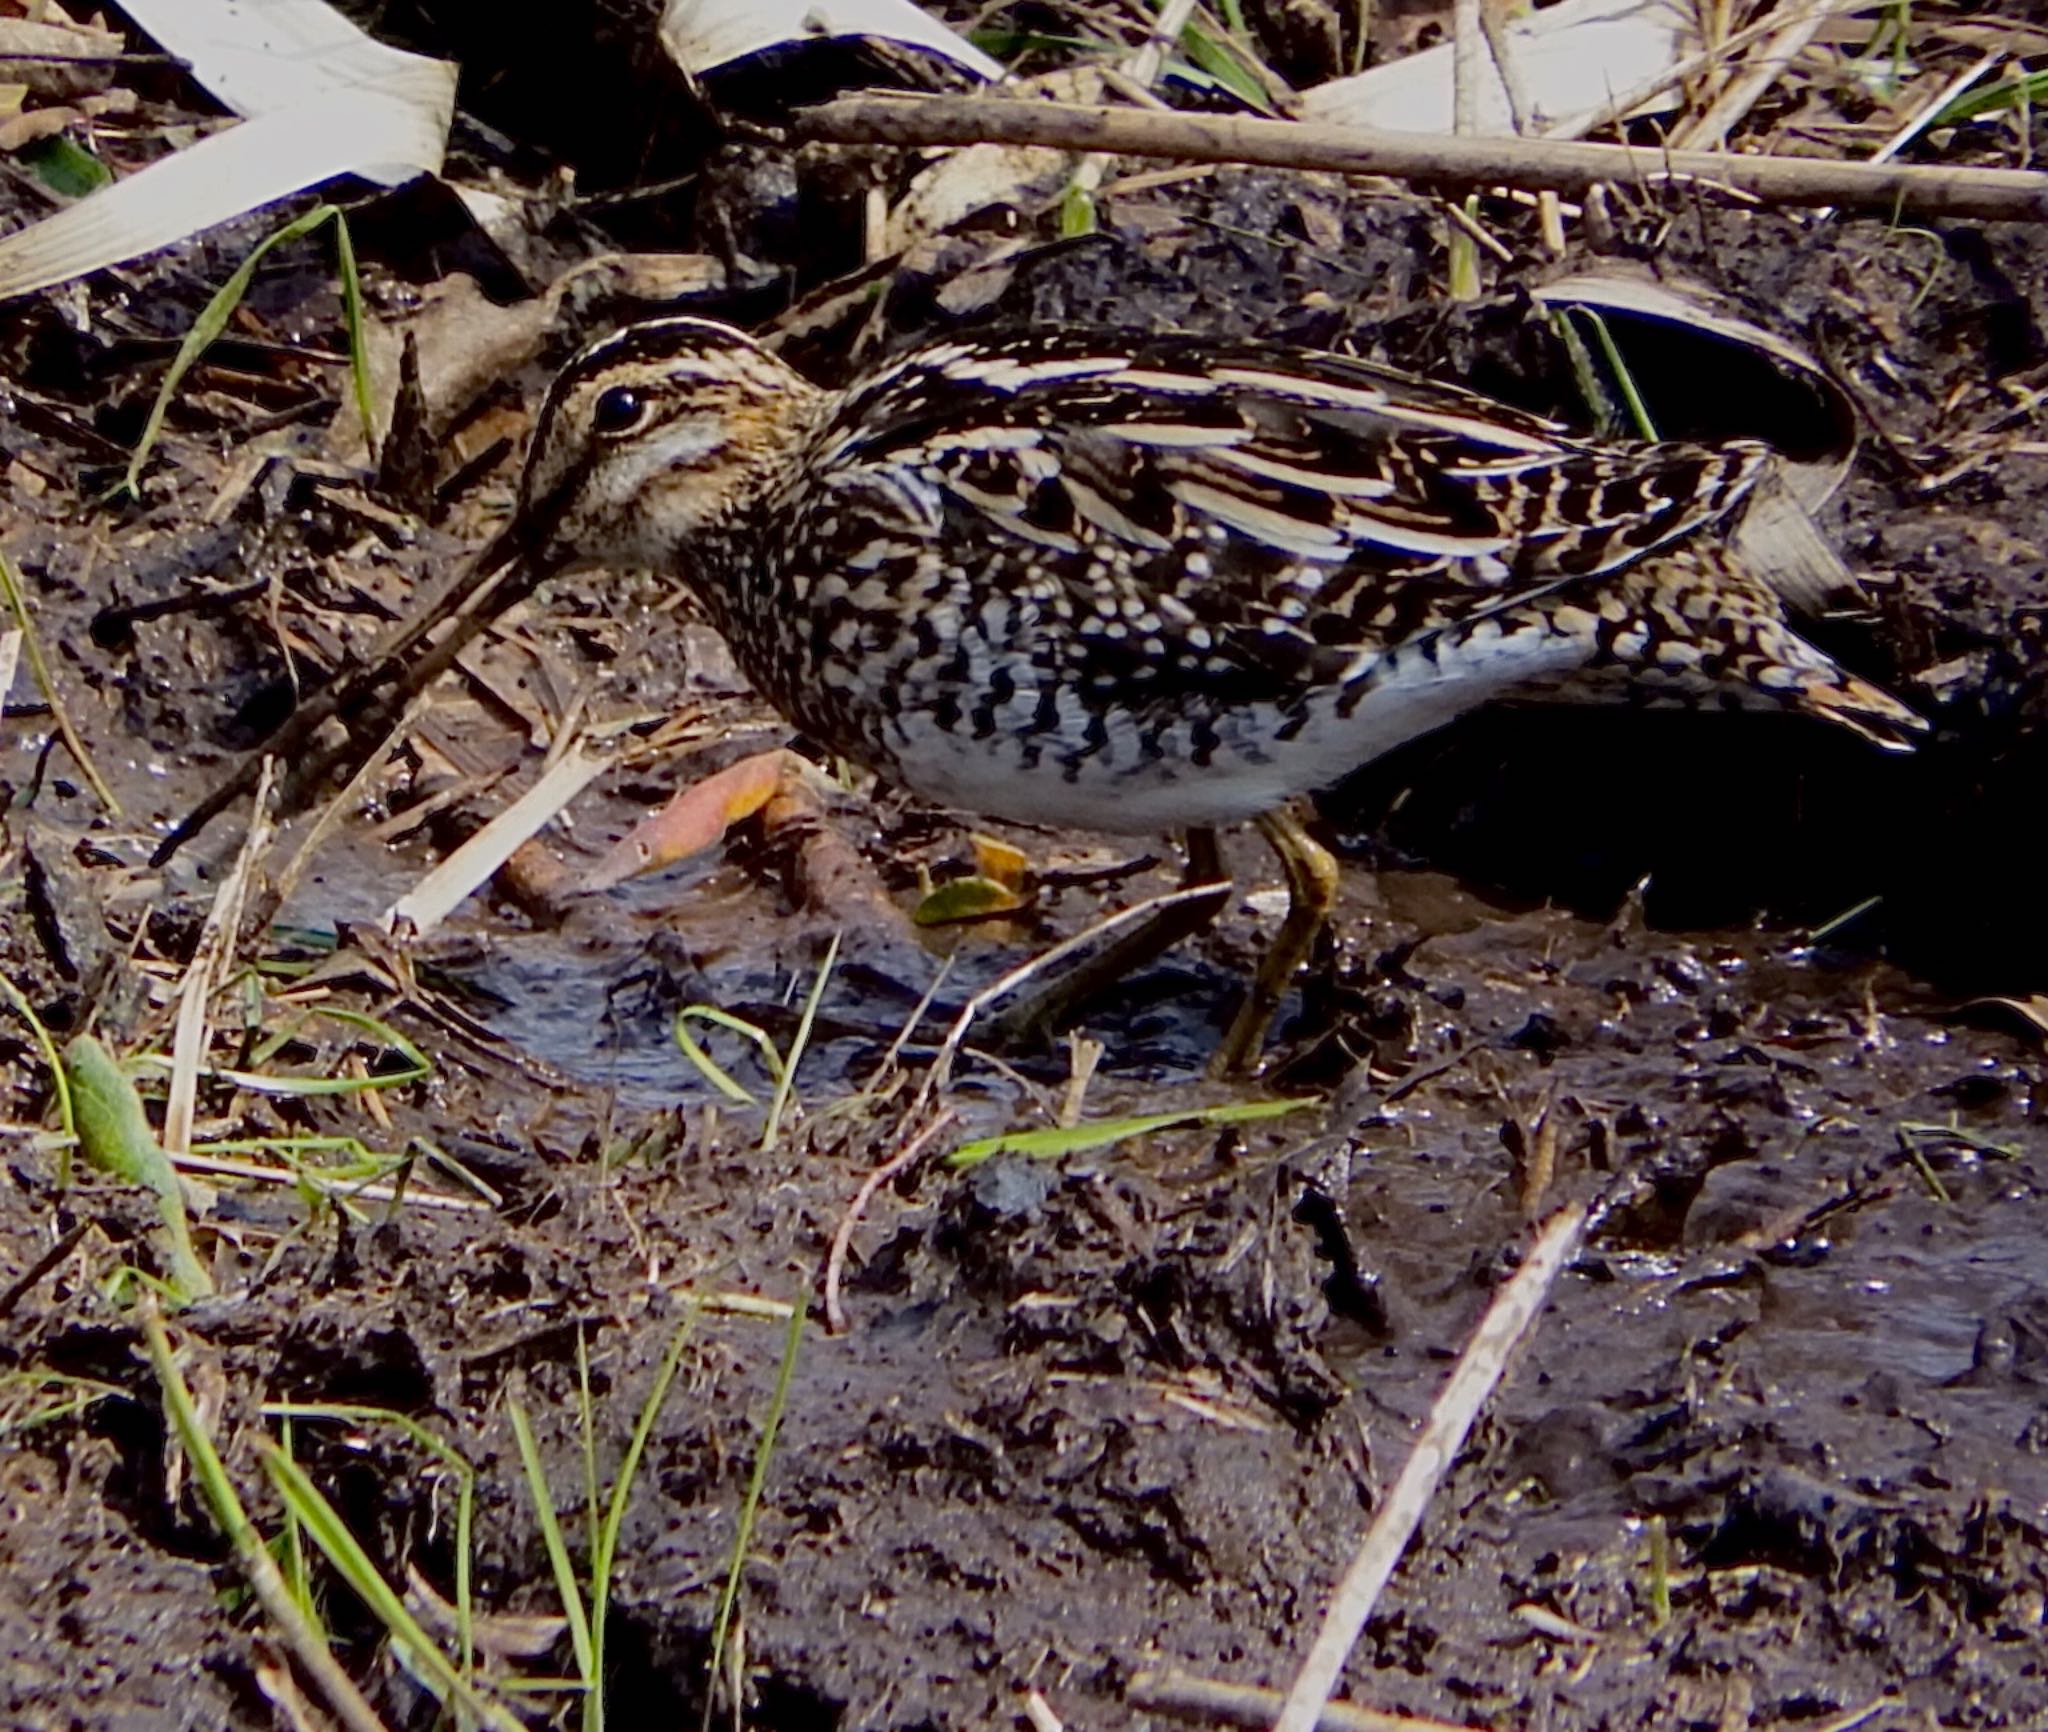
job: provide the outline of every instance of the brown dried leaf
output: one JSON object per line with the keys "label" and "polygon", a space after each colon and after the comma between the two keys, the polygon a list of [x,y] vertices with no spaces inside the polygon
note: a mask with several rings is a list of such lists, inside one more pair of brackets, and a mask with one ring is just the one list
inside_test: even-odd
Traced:
{"label": "brown dried leaf", "polygon": [[73,22],[54,7],[48,7],[42,21],[0,18],[0,60],[39,97],[65,99],[105,90],[112,81],[115,59],[125,48],[121,34],[100,26]]}
{"label": "brown dried leaf", "polygon": [[75,108],[59,106],[21,112],[0,123],[0,152],[10,153],[38,140],[57,134],[82,117]]}

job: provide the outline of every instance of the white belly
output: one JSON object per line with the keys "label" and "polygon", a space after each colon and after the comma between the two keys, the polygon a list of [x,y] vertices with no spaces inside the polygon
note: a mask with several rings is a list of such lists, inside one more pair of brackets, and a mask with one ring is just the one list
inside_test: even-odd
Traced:
{"label": "white belly", "polygon": [[1104,743],[1073,760],[1088,719],[1076,702],[1063,707],[1060,727],[1034,736],[1023,731],[1038,706],[1036,693],[1022,693],[997,715],[997,731],[978,741],[967,727],[944,730],[918,705],[907,705],[890,729],[897,781],[934,804],[1012,821],[1115,833],[1147,834],[1185,827],[1218,827],[1249,820],[1299,795],[1329,786],[1365,764],[1530,681],[1557,677],[1583,662],[1586,646],[1538,629],[1505,655],[1497,642],[1488,654],[1446,658],[1441,667],[1415,655],[1390,671],[1347,715],[1340,715],[1336,687],[1316,693],[1307,724],[1290,738],[1279,738],[1283,715],[1272,706],[1247,707],[1215,718],[1220,743],[1198,765],[1189,724],[1177,721],[1158,733],[1153,754],[1141,749],[1142,721],[1126,711],[1112,715]]}

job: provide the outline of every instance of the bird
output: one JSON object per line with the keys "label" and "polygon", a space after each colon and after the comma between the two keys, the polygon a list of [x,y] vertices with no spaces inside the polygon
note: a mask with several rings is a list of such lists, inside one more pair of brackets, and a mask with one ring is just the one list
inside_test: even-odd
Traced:
{"label": "bird", "polygon": [[1762,441],[1594,440],[1483,395],[1354,356],[1272,342],[1041,325],[939,334],[872,364],[837,388],[818,384],[741,329],[690,315],[631,323],[583,347],[553,380],[538,415],[511,524],[482,564],[508,597],[574,568],[649,567],[690,589],[757,691],[811,741],[931,803],[988,818],[1117,834],[1188,833],[1191,880],[1219,878],[1214,832],[1247,821],[1275,848],[1290,890],[1289,911],[1215,1057],[1219,1072],[1247,1069],[1336,895],[1337,866],[1292,812],[1296,800],[1489,701],[1559,699],[1799,712],[1843,726],[1887,750],[1910,749],[1924,718],[1797,635],[1787,603],[1811,599],[1814,536],[1787,549],[1764,526],[1784,522],[1782,463]]}

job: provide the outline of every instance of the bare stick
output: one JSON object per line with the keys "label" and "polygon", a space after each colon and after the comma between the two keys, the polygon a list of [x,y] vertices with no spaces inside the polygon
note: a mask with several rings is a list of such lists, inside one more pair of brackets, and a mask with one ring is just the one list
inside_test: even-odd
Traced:
{"label": "bare stick", "polygon": [[[1157,1672],[1143,1670],[1133,1675],[1125,1691],[1126,1699],[1143,1708],[1191,1719],[1257,1729],[1270,1727],[1283,1702],[1279,1691],[1215,1680],[1170,1669]],[[1376,1710],[1340,1700],[1325,1705],[1318,1724],[1321,1732],[1478,1732],[1477,1728]]]}
{"label": "bare stick", "polygon": [[[1507,100],[1512,127],[1516,134],[1527,134],[1535,130],[1536,112],[1525,82],[1521,77],[1506,19],[1506,0],[1482,0],[1478,23]],[[1477,130],[1461,124],[1459,130]]]}
{"label": "bare stick", "polygon": [[1231,886],[1226,882],[1188,886],[1119,911],[1106,919],[1067,938],[1015,968],[969,999],[957,1016],[926,1075],[906,1119],[914,1119],[950,1079],[952,1065],[975,1018],[1049,968],[1090,947],[1149,918],[1186,904],[1226,894]]}
{"label": "bare stick", "polygon": [[[1576,139],[1620,122],[1650,100],[1707,72],[1718,72],[1737,52],[1774,33],[1781,24],[1775,15],[1768,15],[1743,29],[1720,39],[1717,43],[1673,62],[1661,72],[1617,96],[1601,108],[1561,125],[1542,128],[1544,135],[1554,139]],[[1829,15],[1838,15],[1864,4],[1866,0],[1833,0]]]}
{"label": "bare stick", "polygon": [[[1148,97],[1163,69],[1167,53],[1177,44],[1194,10],[1195,0],[1167,0],[1147,41],[1117,69],[1120,77]],[[1099,153],[1090,155],[1076,167],[1068,183],[1069,194],[1090,198],[1097,192],[1114,158]]]}
{"label": "bare stick", "polygon": [[241,848],[229,873],[222,879],[179,987],[179,1003],[174,1026],[173,1061],[164,1119],[163,1148],[175,1160],[190,1153],[200,1065],[210,1042],[212,1000],[222,978],[235,959],[245,904],[255,868],[268,844],[274,827],[266,803],[275,761],[265,756],[261,761],[254,811]]}
{"label": "bare stick", "polygon": [[914,1163],[923,1153],[937,1133],[951,1123],[955,1116],[951,1108],[942,1110],[902,1150],[864,1178],[833,1236],[824,1274],[824,1301],[828,1330],[835,1335],[846,1333],[848,1324],[839,1292],[853,1231],[866,1206],[880,1188]]}
{"label": "bare stick", "polygon": [[1577,1246],[1587,1216],[1583,1205],[1561,1210],[1541,1231],[1518,1272],[1496,1295],[1426,1421],[1401,1472],[1331,1602],[1322,1627],[1292,1687],[1273,1732],[1314,1732],[1352,1649],[1441,1480],[1545,1300],[1553,1281]]}
{"label": "bare stick", "polygon": [[410,940],[429,935],[451,912],[494,875],[516,851],[612,764],[609,756],[584,752],[580,742],[541,775],[532,787],[507,806],[396,901],[382,916],[385,928]]}
{"label": "bare stick", "polygon": [[809,108],[795,117],[791,128],[800,138],[841,143],[931,147],[989,142],[1379,176],[1457,187],[1517,186],[1581,196],[1600,183],[1648,184],[1691,178],[1715,182],[1779,206],[1839,206],[1986,220],[2048,220],[2048,174],[2033,171],[1932,167],[1651,149],[1573,141],[1405,134],[1345,126],[974,97],[864,95]]}
{"label": "bare stick", "polygon": [[1691,148],[1711,150],[1721,146],[1729,134],[1807,48],[1833,9],[1821,0],[1813,0],[1778,31],[1767,48],[1734,84],[1722,92],[1708,112],[1683,130],[1680,142]]}
{"label": "bare stick", "polygon": [[1454,59],[1453,98],[1453,129],[1460,136],[1478,132],[1478,95],[1481,0],[1454,0],[1453,13]]}

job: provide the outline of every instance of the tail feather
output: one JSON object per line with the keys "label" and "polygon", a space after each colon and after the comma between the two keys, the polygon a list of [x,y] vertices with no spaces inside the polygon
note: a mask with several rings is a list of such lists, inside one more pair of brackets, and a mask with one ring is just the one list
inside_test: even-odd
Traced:
{"label": "tail feather", "polygon": [[1521,701],[1628,701],[1656,706],[1791,709],[1841,725],[1888,751],[1908,751],[1929,728],[1924,718],[1880,687],[1851,673],[1790,628],[1783,585],[1752,571],[1740,545],[1697,540],[1663,551],[1603,580],[1596,596],[1580,597],[1563,590],[1543,605],[1582,620],[1598,613],[1588,660],[1582,670],[1515,693]]}
{"label": "tail feather", "polygon": [[1798,707],[1806,712],[1845,727],[1884,750],[1894,752],[1910,752],[1931,727],[1926,719],[1880,688],[1829,662],[1827,674],[1809,674],[1799,692]]}

